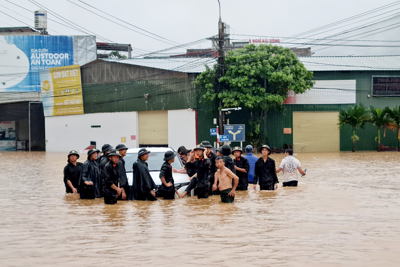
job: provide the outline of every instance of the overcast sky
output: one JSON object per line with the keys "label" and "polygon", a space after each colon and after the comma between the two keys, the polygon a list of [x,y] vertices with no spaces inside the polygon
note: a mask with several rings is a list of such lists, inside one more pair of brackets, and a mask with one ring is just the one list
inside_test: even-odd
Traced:
{"label": "overcast sky", "polygon": [[[35,0],[48,10],[48,33],[54,35],[81,35],[85,33],[55,23],[52,19],[73,26],[70,22],[62,22],[54,15],[57,14],[105,38],[109,41],[120,43],[129,43],[141,53],[164,49],[174,45],[187,43],[202,39],[217,34],[218,26],[218,0],[141,0],[116,0],[112,1],[98,0],[42,0]],[[393,16],[400,10],[400,1],[386,0],[337,0],[333,1],[319,0],[283,0],[279,1],[257,0],[240,1],[236,0],[220,0],[221,4],[222,20],[231,26],[232,39],[244,39],[261,37],[284,37],[291,36],[381,7],[388,4],[395,3],[392,7],[360,17],[365,20],[358,23],[373,22],[379,22],[386,17]],[[41,9],[31,1],[27,0],[0,0],[0,27],[33,26],[33,11]],[[400,41],[400,34],[393,34],[393,30],[383,35],[369,35],[367,39],[383,39]],[[116,17],[149,32],[144,32],[127,24],[90,7],[84,3],[91,5]],[[346,24],[338,25],[336,31],[352,28],[357,22],[353,20]],[[211,41],[204,41],[195,44],[192,48],[206,48],[211,46]],[[71,3],[73,2],[101,15],[100,17]],[[394,17],[390,20],[400,24],[400,18]],[[329,36],[330,31],[313,37]],[[346,50],[345,54],[351,54],[351,48],[347,49],[341,48],[341,51]],[[330,47],[325,53],[335,54],[334,50]],[[117,25],[109,20],[115,21],[133,30]],[[139,34],[132,30],[139,31],[156,39]],[[25,10],[10,3],[15,3],[30,11]],[[163,37],[162,41],[150,33]],[[383,54],[389,48],[384,51],[372,52]],[[18,21],[6,15],[7,14],[23,22]],[[238,34],[253,35],[251,36],[242,36]],[[98,37],[97,41],[105,41]]]}

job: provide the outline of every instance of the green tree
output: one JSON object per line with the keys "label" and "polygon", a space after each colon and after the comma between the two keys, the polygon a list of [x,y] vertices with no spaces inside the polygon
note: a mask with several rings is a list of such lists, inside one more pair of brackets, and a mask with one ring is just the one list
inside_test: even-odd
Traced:
{"label": "green tree", "polygon": [[[263,141],[260,126],[268,110],[281,109],[283,101],[287,98],[288,90],[292,90],[297,94],[303,93],[314,85],[312,79],[313,73],[307,70],[294,53],[289,49],[271,45],[249,45],[244,48],[230,53],[225,59],[225,75],[218,80],[216,75],[218,66],[214,64],[214,68],[208,68],[197,77],[196,84],[206,88],[206,93],[202,96],[203,100],[217,103],[221,103],[223,108],[228,108],[241,106],[250,110],[251,120],[249,121],[250,129],[249,140],[253,145],[257,146]],[[223,90],[216,90],[215,85],[219,82],[223,84]]]}
{"label": "green tree", "polygon": [[400,107],[397,106],[390,110],[390,115],[393,120],[394,125],[394,129],[397,129],[398,148],[399,153],[400,151]]}
{"label": "green tree", "polygon": [[117,51],[114,51],[110,53],[108,57],[111,58],[124,59],[128,58],[126,56],[122,55]]}
{"label": "green tree", "polygon": [[349,106],[347,110],[340,110],[339,113],[339,128],[342,128],[345,124],[349,124],[352,127],[353,133],[351,138],[352,142],[352,152],[355,152],[355,142],[359,140],[359,138],[356,134],[356,129],[363,128],[364,128],[365,124],[369,119],[369,117],[367,113],[367,111],[364,107],[355,105],[356,106]]}
{"label": "green tree", "polygon": [[377,135],[376,140],[378,143],[378,151],[381,151],[381,139],[380,130],[388,127],[389,123],[393,122],[392,118],[390,116],[390,111],[389,107],[386,107],[382,109],[376,108],[375,109],[372,105],[369,110],[371,115],[370,118],[370,122],[372,122],[378,129],[378,137]]}

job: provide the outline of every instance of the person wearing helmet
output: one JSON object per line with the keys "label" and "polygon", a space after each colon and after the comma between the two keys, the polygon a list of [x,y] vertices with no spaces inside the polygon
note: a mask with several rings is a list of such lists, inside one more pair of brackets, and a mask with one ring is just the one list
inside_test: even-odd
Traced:
{"label": "person wearing helmet", "polygon": [[82,168],[83,164],[79,162],[77,162],[78,157],[79,159],[79,153],[75,150],[73,150],[69,152],[68,157],[67,164],[64,169],[63,174],[64,172],[64,182],[66,190],[66,193],[78,193],[79,181],[82,172]]}
{"label": "person wearing helmet", "polygon": [[211,163],[206,154],[204,146],[198,144],[193,150],[196,156],[199,157],[195,161],[186,163],[186,167],[190,169],[194,169],[196,173],[184,192],[180,196],[181,198],[187,195],[192,189],[197,188],[197,192],[198,198],[209,198],[209,190],[210,186],[209,181],[209,174]]}
{"label": "person wearing helmet", "polygon": [[249,183],[253,183],[254,176],[255,164],[258,159],[257,157],[253,155],[253,148],[251,145],[247,145],[245,149],[246,153],[247,154],[243,157],[247,159],[250,167],[248,174],[248,181]]}
{"label": "person wearing helmet", "polygon": [[101,152],[103,155],[99,157],[97,161],[98,161],[99,165],[102,165],[104,168],[105,164],[109,161],[109,159],[107,155],[109,152],[113,147],[109,144],[104,144],[102,147]]}
{"label": "person wearing helmet", "polygon": [[236,174],[239,178],[239,183],[237,187],[237,190],[242,191],[246,191],[248,188],[248,174],[250,166],[246,158],[242,157],[242,148],[240,147],[235,147],[232,153],[235,157],[234,162],[235,166]]}
{"label": "person wearing helmet", "polygon": [[80,189],[80,199],[91,199],[98,198],[102,197],[102,189],[101,174],[97,160],[97,154],[99,150],[93,148],[88,151],[87,155],[87,159],[83,165],[81,178],[79,183]]}
{"label": "person wearing helmet", "polygon": [[234,174],[236,174],[235,165],[233,160],[230,156],[232,152],[232,150],[230,146],[228,145],[223,145],[220,149],[220,151],[223,156],[224,162],[225,162],[225,166],[231,170]]}
{"label": "person wearing helmet", "polygon": [[119,172],[118,163],[121,157],[120,152],[114,149],[111,149],[108,154],[109,158],[109,162],[105,165],[104,170],[103,192],[104,200],[104,204],[113,204],[117,203],[117,199],[122,193],[120,182],[120,176]]}
{"label": "person wearing helmet", "polygon": [[172,169],[171,162],[172,164],[175,160],[175,153],[172,151],[166,151],[164,157],[164,163],[162,164],[159,176],[160,178],[162,183],[160,191],[160,196],[161,196],[165,199],[174,199],[175,197],[175,192],[180,198],[180,194],[176,188],[175,189],[174,180],[172,174]]}
{"label": "person wearing helmet", "polygon": [[120,178],[120,185],[122,192],[118,199],[127,200],[127,199],[131,199],[130,194],[130,189],[127,176],[126,173],[125,162],[124,157],[126,156],[128,148],[123,144],[118,144],[115,149],[118,151],[121,157],[118,163],[118,167]]}
{"label": "person wearing helmet", "polygon": [[272,153],[268,145],[263,145],[260,149],[262,156],[257,161],[255,165],[255,174],[253,182],[254,186],[254,189],[256,189],[256,185],[259,180],[260,190],[276,190],[279,182],[277,176],[276,172],[275,161],[268,156]]}
{"label": "person wearing helmet", "polygon": [[143,148],[138,151],[138,158],[136,162],[132,165],[133,173],[133,182],[134,198],[135,200],[156,201],[156,194],[154,190],[156,186],[150,174],[146,161],[148,160],[150,151],[145,148]]}
{"label": "person wearing helmet", "polygon": [[212,147],[212,146],[209,141],[202,141],[201,144],[202,145],[204,146],[206,154],[211,163],[210,167],[209,176],[209,184],[210,182],[209,194],[211,194],[212,196],[213,192],[212,187],[214,183],[214,179],[215,173],[217,170],[215,163],[216,156],[211,149]]}

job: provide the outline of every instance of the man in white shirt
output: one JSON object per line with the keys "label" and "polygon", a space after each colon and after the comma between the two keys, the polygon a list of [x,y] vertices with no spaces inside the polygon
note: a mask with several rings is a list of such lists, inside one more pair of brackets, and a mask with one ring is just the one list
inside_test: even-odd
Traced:
{"label": "man in white shirt", "polygon": [[285,158],[284,158],[276,171],[276,174],[283,170],[284,179],[283,183],[283,187],[290,186],[297,186],[298,182],[298,178],[297,169],[300,173],[300,174],[304,175],[307,173],[302,170],[301,166],[300,161],[293,157],[293,150],[291,149],[286,149],[285,152]]}

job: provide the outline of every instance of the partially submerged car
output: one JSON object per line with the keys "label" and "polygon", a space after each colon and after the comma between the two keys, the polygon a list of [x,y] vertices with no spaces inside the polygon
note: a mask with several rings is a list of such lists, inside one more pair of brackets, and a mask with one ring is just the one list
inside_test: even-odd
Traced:
{"label": "partially submerged car", "polygon": [[[147,149],[150,151],[149,158],[146,162],[147,162],[149,171],[152,178],[157,187],[156,190],[162,185],[161,180],[159,177],[160,170],[162,165],[164,161],[164,156],[165,152],[170,151],[176,152],[171,148],[159,147],[149,147],[145,149]],[[142,148],[132,148],[127,150],[126,156],[124,157],[128,180],[129,185],[132,186],[133,182],[133,172],[132,167],[133,163],[137,161],[138,155],[138,151]],[[175,187],[180,193],[184,191],[190,182],[188,174],[173,173]],[[175,161],[171,164],[172,168],[180,170],[184,166],[178,154],[176,153]]]}

